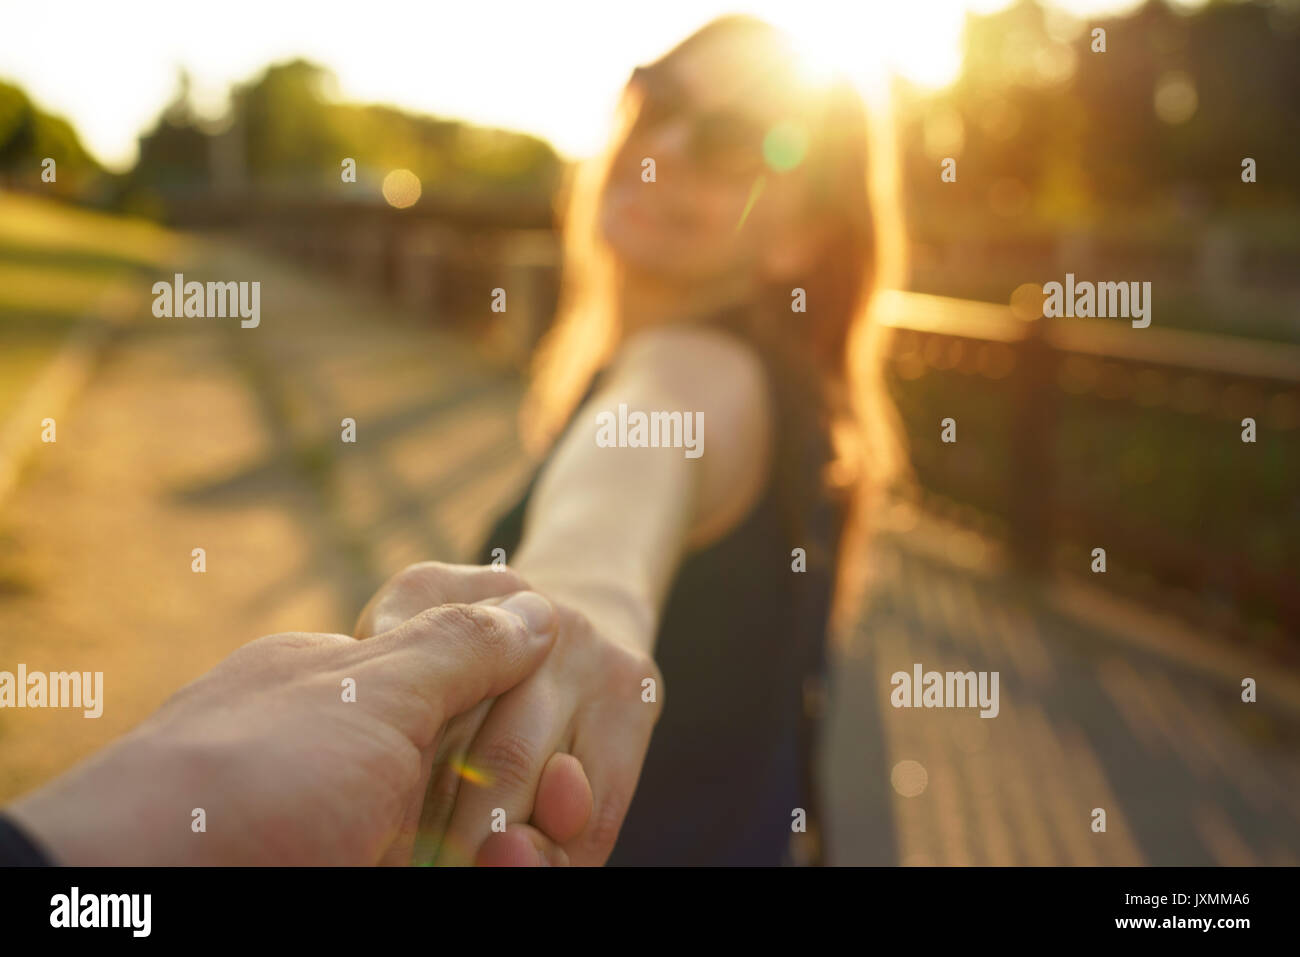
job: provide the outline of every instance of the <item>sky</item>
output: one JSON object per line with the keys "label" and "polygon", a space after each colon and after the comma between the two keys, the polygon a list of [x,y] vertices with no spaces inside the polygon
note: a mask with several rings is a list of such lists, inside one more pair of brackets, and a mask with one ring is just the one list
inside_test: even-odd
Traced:
{"label": "sky", "polygon": [[[269,64],[303,55],[334,70],[344,100],[388,103],[416,111],[541,134],[569,157],[597,151],[620,89],[634,65],[654,59],[699,26],[723,12],[750,12],[790,29],[816,64],[848,70],[868,82],[890,69],[926,86],[939,87],[954,79],[959,68],[961,31],[966,11],[986,12],[1006,6],[1009,0],[517,0],[314,2],[228,0],[205,4],[190,0],[66,0],[0,0],[0,80],[18,83],[43,109],[71,120],[90,152],[105,164],[120,170],[135,162],[137,136],[151,127],[176,90],[178,68],[189,69],[199,111],[219,117],[231,84],[250,80]],[[1057,0],[1055,6],[1083,17],[1133,8],[1137,0]]]}

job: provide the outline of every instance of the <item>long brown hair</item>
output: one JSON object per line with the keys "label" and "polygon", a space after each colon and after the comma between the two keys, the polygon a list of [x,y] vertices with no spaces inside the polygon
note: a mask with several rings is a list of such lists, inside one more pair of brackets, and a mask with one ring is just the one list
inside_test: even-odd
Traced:
{"label": "long brown hair", "polygon": [[[836,616],[841,623],[856,611],[862,581],[860,564],[869,500],[906,469],[895,410],[884,388],[880,365],[887,331],[870,316],[875,292],[902,283],[905,248],[891,129],[881,113],[867,110],[856,88],[839,78],[809,106],[805,118],[811,127],[805,165],[812,185],[810,213],[831,224],[826,250],[809,274],[762,291],[751,335],[785,360],[833,446],[817,493],[843,499],[848,514],[838,557]],[[599,203],[614,160],[636,121],[640,97],[629,87],[620,103],[607,150],[573,168],[562,199],[563,271],[557,320],[535,354],[529,391],[521,410],[520,428],[527,449],[539,456],[553,443],[599,369],[611,358],[623,336],[614,302],[614,264],[598,227]],[[716,19],[687,38],[657,61],[662,66],[701,44],[744,44],[762,58],[764,73],[799,70],[788,36],[754,17],[735,15]],[[791,285],[807,290],[808,312],[791,321]],[[795,474],[801,464],[778,458],[773,468]]]}

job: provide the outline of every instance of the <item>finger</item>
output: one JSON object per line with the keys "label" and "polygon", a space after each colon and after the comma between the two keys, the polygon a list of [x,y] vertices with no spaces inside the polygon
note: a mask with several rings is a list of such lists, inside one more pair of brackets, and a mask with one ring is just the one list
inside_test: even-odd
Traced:
{"label": "finger", "polygon": [[[413,864],[431,864],[437,860],[463,782],[468,782],[468,786],[481,785],[487,780],[483,770],[475,767],[469,762],[469,748],[485,721],[496,698],[486,700],[448,724],[438,743],[431,776],[423,796],[423,802],[416,812],[418,816],[417,832],[412,845]],[[559,786],[564,789],[555,800],[580,801],[582,797],[565,798],[566,789],[578,790],[580,786],[563,782]],[[500,606],[505,599],[490,598],[479,604]],[[464,862],[471,857],[463,848],[458,856]],[[589,788],[583,775],[580,787]]]}
{"label": "finger", "polygon": [[582,765],[572,754],[556,753],[547,761],[538,784],[531,822],[549,839],[559,844],[564,844],[578,837],[588,822],[593,806],[592,789]]}
{"label": "finger", "polygon": [[440,864],[461,865],[472,863],[482,842],[492,833],[492,825],[504,814],[507,826],[531,820],[533,801],[546,761],[561,748],[571,715],[548,686],[530,679],[496,701],[465,758],[475,778],[462,777],[449,825],[437,858]]}
{"label": "finger", "polygon": [[567,855],[563,849],[535,828],[525,824],[509,826],[505,832],[491,834],[481,847],[475,859],[476,866],[567,866],[569,862]]}
{"label": "finger", "polygon": [[421,767],[417,786],[413,789],[396,838],[380,858],[379,866],[407,866],[413,864],[424,796],[428,787],[434,760],[434,749],[428,749],[421,757]]}
{"label": "finger", "polygon": [[433,747],[444,721],[510,689],[537,668],[555,638],[555,613],[549,602],[535,593],[522,591],[500,606],[450,604],[427,610],[389,631],[356,645],[357,701],[407,734],[421,751]]}
{"label": "finger", "polygon": [[[474,766],[469,759],[469,748],[485,720],[494,699],[490,699],[449,724],[438,745],[433,773],[424,800],[414,847],[414,862],[423,863],[436,859],[443,834],[447,830],[460,789],[486,783],[486,770]],[[570,754],[554,753],[544,765],[535,795],[531,822],[554,842],[563,843],[577,836],[588,821],[593,801],[591,788],[580,762]],[[461,858],[469,857],[462,849]]]}
{"label": "finger", "polygon": [[509,567],[457,565],[434,562],[424,562],[409,566],[389,579],[372,597],[359,617],[355,633],[358,638],[369,637],[392,629],[423,611],[447,603],[468,604],[526,589],[529,585]]}
{"label": "finger", "polygon": [[[450,814],[456,791],[454,779],[450,786],[450,794],[442,807],[436,805],[431,809],[435,820],[424,826],[426,795],[431,792],[430,783],[438,751],[443,749],[445,735],[435,729],[432,733],[438,745],[422,747],[420,772],[417,785],[413,790],[397,835],[379,862],[383,865],[406,865],[415,862],[431,861]],[[548,619],[546,603],[537,596],[524,593],[510,608],[500,606],[502,611],[509,611],[532,623],[532,631],[545,629]],[[448,744],[462,753],[467,749],[474,732],[482,721],[495,698],[488,698],[476,705],[477,718]],[[382,636],[369,644],[369,650],[382,652],[391,644],[410,640],[408,633],[411,629],[406,629],[392,636],[395,641],[384,641]],[[454,774],[460,771],[461,760],[454,760],[440,770]],[[417,737],[417,745],[423,745],[426,735],[423,731]],[[446,615],[431,616],[443,619]]]}
{"label": "finger", "polygon": [[469,748],[496,699],[484,700],[474,708],[449,722],[439,740],[434,758],[432,771],[419,813],[418,831],[414,842],[412,862],[417,865],[432,864],[435,860],[450,820],[462,780],[467,779],[473,780],[478,773],[466,763]]}
{"label": "finger", "polygon": [[635,791],[654,726],[654,719],[649,712],[636,712],[642,706],[638,700],[607,705],[590,713],[575,730],[572,752],[580,762],[589,780],[593,796],[593,807],[586,824],[576,838],[563,843],[573,864],[581,866],[602,866],[612,852]]}

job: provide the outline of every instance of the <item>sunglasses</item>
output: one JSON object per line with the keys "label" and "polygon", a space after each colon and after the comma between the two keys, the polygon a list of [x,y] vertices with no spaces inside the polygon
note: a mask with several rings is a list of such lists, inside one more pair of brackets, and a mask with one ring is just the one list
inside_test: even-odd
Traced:
{"label": "sunglasses", "polygon": [[734,110],[698,110],[685,90],[660,68],[643,66],[633,70],[629,85],[642,93],[641,107],[632,130],[633,135],[649,133],[670,122],[685,122],[688,132],[687,153],[693,164],[703,171],[720,176],[744,176],[756,174],[765,168],[764,142],[770,128],[756,119]]}

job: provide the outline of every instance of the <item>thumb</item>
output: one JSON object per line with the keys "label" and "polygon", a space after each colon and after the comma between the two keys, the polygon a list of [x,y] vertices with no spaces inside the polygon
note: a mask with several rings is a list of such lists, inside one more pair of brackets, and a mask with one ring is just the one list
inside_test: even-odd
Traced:
{"label": "thumb", "polygon": [[537,829],[525,824],[512,826],[504,832],[491,834],[480,848],[475,860],[476,866],[487,867],[498,866],[507,867],[568,866],[570,862],[566,852]]}
{"label": "thumb", "polygon": [[[539,667],[555,638],[557,621],[554,609],[546,599],[534,592],[518,592],[498,604],[449,604],[427,610],[392,629],[362,643],[372,651],[371,664],[381,679],[405,694],[381,696],[398,708],[416,701],[424,706],[425,715],[410,715],[400,724],[409,729],[408,722],[423,718],[416,727],[429,728],[429,718],[434,716],[433,733],[448,719],[508,690]],[[433,741],[416,741],[422,748]]]}

